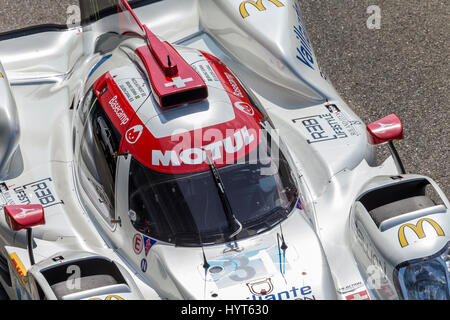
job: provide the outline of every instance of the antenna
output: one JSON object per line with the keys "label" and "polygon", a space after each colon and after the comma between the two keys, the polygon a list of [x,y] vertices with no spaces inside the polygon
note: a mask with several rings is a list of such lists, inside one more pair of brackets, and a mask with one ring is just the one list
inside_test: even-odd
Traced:
{"label": "antenna", "polygon": [[[279,224],[280,229],[280,233],[277,233],[277,241],[279,254],[280,266],[280,272],[285,280],[286,281],[284,277],[285,273],[286,255],[286,251],[288,247],[285,240],[281,221]],[[284,210],[282,212],[286,213]]]}

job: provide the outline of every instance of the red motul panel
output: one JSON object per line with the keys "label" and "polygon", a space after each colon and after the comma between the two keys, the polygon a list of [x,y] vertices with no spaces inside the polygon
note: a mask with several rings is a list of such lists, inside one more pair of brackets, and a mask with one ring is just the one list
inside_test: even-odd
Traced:
{"label": "red motul panel", "polygon": [[403,126],[401,121],[397,115],[393,114],[385,117],[366,126],[369,134],[369,144],[376,145],[388,142],[390,141],[403,139]]}
{"label": "red motul panel", "polygon": [[[143,123],[122,92],[111,75],[107,73],[96,81],[94,85],[95,92],[103,108],[114,125],[123,137],[119,153],[129,152],[141,163],[156,171],[165,173],[180,174],[210,170],[206,158],[212,159],[217,167],[223,166],[234,163],[257,148],[260,140],[260,121],[263,117],[252,105],[239,82],[228,68],[219,60],[208,54],[204,54],[214,73],[229,97],[229,102],[219,102],[223,103],[229,103],[234,107],[230,109],[233,114],[231,120],[197,129],[180,131],[184,129],[178,127],[179,131],[164,137],[156,138],[150,131],[147,123]],[[220,108],[212,100],[210,108]],[[155,108],[145,104],[140,108]],[[146,103],[151,103],[150,99]]]}

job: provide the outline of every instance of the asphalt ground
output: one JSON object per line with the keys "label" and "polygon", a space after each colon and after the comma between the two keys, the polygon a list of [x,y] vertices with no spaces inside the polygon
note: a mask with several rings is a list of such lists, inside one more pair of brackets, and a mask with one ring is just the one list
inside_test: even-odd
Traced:
{"label": "asphalt ground", "polygon": [[[405,139],[397,144],[398,150],[408,172],[430,176],[440,184],[446,194],[450,196],[449,176],[450,132],[450,76],[450,2],[446,0],[411,0],[407,1],[389,0],[299,0],[306,26],[321,67],[341,95],[365,122],[369,123],[392,113],[396,113],[402,119],[405,130]],[[70,5],[77,4],[76,0],[53,1],[49,0],[0,0],[0,33],[37,24],[48,23],[64,24],[68,17],[67,9]],[[368,29],[367,22],[371,15],[367,10],[370,5],[376,5],[380,8],[381,22],[379,29]],[[387,152],[380,148],[380,158],[386,158]]]}

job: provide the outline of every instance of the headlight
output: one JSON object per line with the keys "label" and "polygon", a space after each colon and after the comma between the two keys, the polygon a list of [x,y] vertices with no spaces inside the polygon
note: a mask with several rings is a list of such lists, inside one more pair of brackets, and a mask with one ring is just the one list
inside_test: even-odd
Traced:
{"label": "headlight", "polygon": [[398,285],[399,285],[404,299],[411,300],[450,300],[450,262],[449,258],[450,250],[449,244],[447,244],[444,249],[437,254],[429,258],[402,263],[403,267],[398,268]]}

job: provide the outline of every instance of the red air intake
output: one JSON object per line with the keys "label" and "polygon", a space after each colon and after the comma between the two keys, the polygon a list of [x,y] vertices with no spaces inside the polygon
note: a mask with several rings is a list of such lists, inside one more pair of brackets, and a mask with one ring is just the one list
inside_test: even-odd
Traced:
{"label": "red air intake", "polygon": [[147,72],[155,99],[163,109],[175,107],[184,104],[196,102],[208,98],[208,93],[207,86],[200,76],[168,42],[162,42],[146,26],[141,23],[126,0],[119,0],[118,4],[120,28],[122,33],[132,33],[146,39],[147,45],[137,49],[136,53],[142,61]]}

